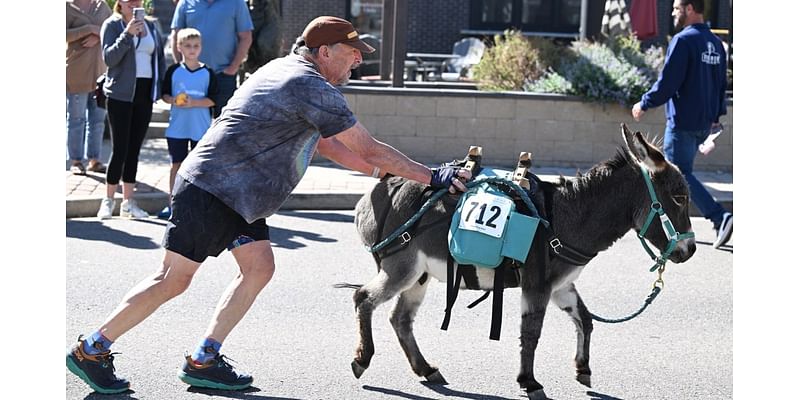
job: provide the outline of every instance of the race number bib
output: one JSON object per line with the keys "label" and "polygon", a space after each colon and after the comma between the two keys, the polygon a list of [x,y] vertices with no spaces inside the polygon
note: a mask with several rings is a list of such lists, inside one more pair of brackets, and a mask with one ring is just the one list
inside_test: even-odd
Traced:
{"label": "race number bib", "polygon": [[462,206],[461,215],[459,222],[459,229],[475,231],[497,238],[502,237],[509,214],[513,205],[513,201],[507,198],[493,195],[485,192],[474,195],[467,199]]}

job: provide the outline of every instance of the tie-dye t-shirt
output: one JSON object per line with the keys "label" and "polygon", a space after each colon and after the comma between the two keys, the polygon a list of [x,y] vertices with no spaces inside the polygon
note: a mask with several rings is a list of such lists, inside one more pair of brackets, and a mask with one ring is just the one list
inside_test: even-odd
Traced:
{"label": "tie-dye t-shirt", "polygon": [[271,61],[259,69],[241,85],[196,147],[183,162],[178,172],[183,178],[220,199],[250,223],[260,218],[268,217],[277,211],[303,176],[315,152],[320,137],[330,137],[355,125],[356,120],[341,92],[324,79],[313,64],[300,56],[291,55]]}

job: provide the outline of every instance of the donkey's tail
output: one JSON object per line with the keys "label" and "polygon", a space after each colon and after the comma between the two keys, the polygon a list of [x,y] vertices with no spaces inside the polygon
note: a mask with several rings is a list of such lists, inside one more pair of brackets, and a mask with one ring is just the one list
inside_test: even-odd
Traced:
{"label": "donkey's tail", "polygon": [[346,283],[347,282],[343,283],[334,284],[333,287],[339,289],[352,289],[357,290],[364,286],[362,285],[364,284],[356,284]]}

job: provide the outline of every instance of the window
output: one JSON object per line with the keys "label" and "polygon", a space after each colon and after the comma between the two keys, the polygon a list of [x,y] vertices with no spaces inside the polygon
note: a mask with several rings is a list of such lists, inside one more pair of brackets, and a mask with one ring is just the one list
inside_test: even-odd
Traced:
{"label": "window", "polygon": [[514,28],[524,31],[564,33],[574,33],[578,32],[580,25],[581,0],[471,0],[470,19],[470,28],[477,30],[502,30],[510,28]]}
{"label": "window", "polygon": [[370,34],[381,38],[383,4],[383,0],[348,0],[349,5],[347,13],[348,19],[354,26],[359,34]]}

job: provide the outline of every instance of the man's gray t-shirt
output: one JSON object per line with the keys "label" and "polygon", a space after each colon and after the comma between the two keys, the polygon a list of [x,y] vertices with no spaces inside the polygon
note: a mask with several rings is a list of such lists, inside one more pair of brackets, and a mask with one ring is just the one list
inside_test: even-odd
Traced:
{"label": "man's gray t-shirt", "polygon": [[242,84],[196,147],[183,162],[178,174],[189,182],[214,195],[238,213],[249,223],[269,216],[276,212],[303,176],[315,152],[320,137],[330,137],[355,125],[356,121],[341,92],[324,79],[313,64],[297,54],[270,61]]}

